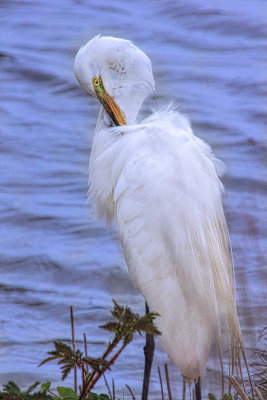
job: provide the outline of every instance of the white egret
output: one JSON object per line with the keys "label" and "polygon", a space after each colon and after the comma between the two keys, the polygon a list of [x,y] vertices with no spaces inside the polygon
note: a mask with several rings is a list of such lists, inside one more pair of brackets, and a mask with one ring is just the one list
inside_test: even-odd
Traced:
{"label": "white egret", "polygon": [[99,218],[105,216],[108,221],[116,220],[126,261],[132,281],[144,297],[151,311],[159,313],[156,323],[161,333],[160,340],[169,357],[181,372],[186,381],[196,380],[204,375],[212,341],[217,341],[221,350],[221,332],[226,332],[227,342],[233,348],[242,341],[237,313],[228,233],[221,199],[222,185],[218,176],[220,172],[220,163],[214,156],[209,146],[194,135],[187,119],[175,110],[155,113],[137,125],[136,118],[144,99],[155,89],[150,59],[129,41],[111,37],[98,37],[94,38],[79,50],[74,61],[74,72],[78,81],[85,91],[99,99],[102,104],[94,133],[89,169],[90,191]]}

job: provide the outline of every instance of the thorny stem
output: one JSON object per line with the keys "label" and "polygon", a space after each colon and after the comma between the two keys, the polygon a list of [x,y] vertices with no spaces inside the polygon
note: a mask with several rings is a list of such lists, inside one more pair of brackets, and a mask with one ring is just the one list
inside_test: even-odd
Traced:
{"label": "thorny stem", "polygon": [[[115,361],[127,345],[129,343],[127,342],[122,345],[122,346],[114,355],[109,361],[107,365],[102,367],[99,372],[94,371],[94,374],[92,374],[90,381],[87,385],[84,386],[82,391],[79,397],[79,400],[83,400],[91,389],[93,388],[95,384],[99,379],[105,372]],[[111,347],[114,348],[114,347],[115,346]],[[107,353],[107,352],[108,351],[104,352]]]}
{"label": "thorny stem", "polygon": [[[105,359],[113,350],[118,344],[122,338],[122,336],[115,336],[113,340],[108,346],[106,350],[103,354],[102,358]],[[96,370],[94,370],[90,375],[90,380],[89,384],[93,381],[96,374],[98,374]],[[79,400],[82,399],[82,397],[79,397]],[[83,387],[85,389],[86,389],[84,385]],[[97,381],[99,378],[98,376]],[[106,367],[105,371],[107,369]],[[88,393],[87,391],[86,393]]]}
{"label": "thorny stem", "polygon": [[85,369],[83,363],[82,365],[82,387],[84,387],[85,379]]}
{"label": "thorny stem", "polygon": [[106,350],[103,354],[102,358],[105,359],[113,350],[118,344],[122,338],[124,336],[120,335],[121,336],[116,335],[112,342],[109,345]]}

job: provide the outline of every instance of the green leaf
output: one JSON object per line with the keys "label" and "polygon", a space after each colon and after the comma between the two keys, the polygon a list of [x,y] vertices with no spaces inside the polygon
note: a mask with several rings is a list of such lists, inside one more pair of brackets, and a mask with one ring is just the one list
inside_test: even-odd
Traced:
{"label": "green leaf", "polygon": [[42,383],[41,386],[41,392],[47,392],[45,391],[49,390],[50,386],[51,386],[51,382],[44,382],[46,383]]}
{"label": "green leaf", "polygon": [[19,396],[21,394],[21,390],[20,389],[13,381],[9,381],[6,385],[3,385],[4,391],[5,392],[11,395],[14,395]]}
{"label": "green leaf", "polygon": [[78,349],[75,351],[69,346],[62,342],[58,341],[54,341],[55,350],[48,352],[49,357],[43,360],[39,365],[40,366],[44,364],[53,360],[57,360],[57,364],[61,366],[60,368],[62,373],[62,380],[64,380],[75,366],[78,366],[80,369],[82,364],[82,359],[83,353]]}
{"label": "green leaf", "polygon": [[92,392],[90,392],[89,395],[88,400],[111,400],[108,395],[107,395],[103,393],[99,394]]}
{"label": "green leaf", "polygon": [[97,393],[91,392],[89,394],[88,400],[99,400],[99,397]]}
{"label": "green leaf", "polygon": [[103,366],[108,367],[108,363],[105,359],[101,358],[84,357],[82,360],[83,362],[87,364],[95,370],[99,370],[101,366]]}
{"label": "green leaf", "polygon": [[216,400],[216,398],[212,393],[208,393],[208,399],[211,400]]}
{"label": "green leaf", "polygon": [[57,387],[57,390],[60,396],[64,399],[68,399],[68,400],[72,399],[74,400],[78,400],[78,395],[72,388],[64,387]]}
{"label": "green leaf", "polygon": [[232,400],[232,394],[230,393],[229,395],[225,393],[222,398],[222,400]]}
{"label": "green leaf", "polygon": [[115,332],[115,333],[119,331],[119,327],[120,327],[118,323],[116,322],[109,322],[105,324],[100,326],[100,328],[111,332]]}

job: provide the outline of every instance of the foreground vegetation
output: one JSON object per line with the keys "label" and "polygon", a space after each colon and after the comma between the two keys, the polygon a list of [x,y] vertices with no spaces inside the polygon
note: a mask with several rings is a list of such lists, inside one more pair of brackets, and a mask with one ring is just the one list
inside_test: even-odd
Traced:
{"label": "foreground vegetation", "polygon": [[[90,357],[87,352],[87,347],[86,336],[84,333],[84,350],[76,349],[74,333],[73,310],[71,306],[72,347],[60,341],[54,341],[54,350],[48,352],[48,357],[41,362],[40,366],[48,362],[56,361],[60,368],[63,381],[72,371],[74,376],[74,389],[69,387],[59,386],[54,391],[51,387],[51,382],[36,382],[27,389],[23,391],[12,381],[3,386],[3,390],[0,394],[0,400],[49,400],[121,400],[116,396],[114,380],[111,387],[109,387],[105,374],[111,367],[125,348],[133,339],[135,333],[141,334],[144,333],[154,335],[159,335],[160,333],[155,326],[154,321],[157,315],[156,313],[149,313],[141,317],[137,314],[133,313],[129,307],[120,306],[113,300],[114,306],[111,312],[113,320],[99,327],[113,334],[113,338],[107,345],[102,355],[98,358]],[[229,392],[223,395],[222,400],[235,400],[239,399],[246,400],[260,400],[267,399],[267,352],[266,348],[267,340],[267,327],[262,332],[261,338],[264,347],[255,349],[257,360],[253,365],[253,382],[251,396],[248,395],[243,381],[242,387],[240,382],[232,376],[228,377],[230,385]],[[164,395],[160,369],[158,368],[161,391],[160,400],[172,400],[172,396],[171,392],[167,365],[165,363],[165,373],[168,392],[168,397]],[[98,394],[93,391],[97,382],[103,377],[107,388],[107,394],[102,393]],[[130,387],[126,385],[132,400],[136,399]],[[208,400],[217,400],[213,394],[209,393]],[[81,385],[77,386],[77,375],[80,376]]]}

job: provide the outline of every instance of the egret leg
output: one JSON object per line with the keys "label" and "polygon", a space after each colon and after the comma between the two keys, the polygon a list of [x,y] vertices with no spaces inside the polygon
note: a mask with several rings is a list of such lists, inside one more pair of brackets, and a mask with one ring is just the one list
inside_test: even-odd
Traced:
{"label": "egret leg", "polygon": [[182,400],[185,400],[186,390],[186,384],[184,378],[182,378],[183,380],[183,391]]}
{"label": "egret leg", "polygon": [[196,400],[201,400],[201,387],[200,376],[195,382],[195,390]]}
{"label": "egret leg", "polygon": [[[144,372],[143,383],[142,396],[142,400],[147,400],[148,396],[150,377],[151,369],[153,360],[155,344],[154,343],[154,336],[150,334],[146,334],[146,343],[144,347],[145,363]],[[147,303],[145,304],[146,310],[146,314],[149,313],[149,309]]]}

